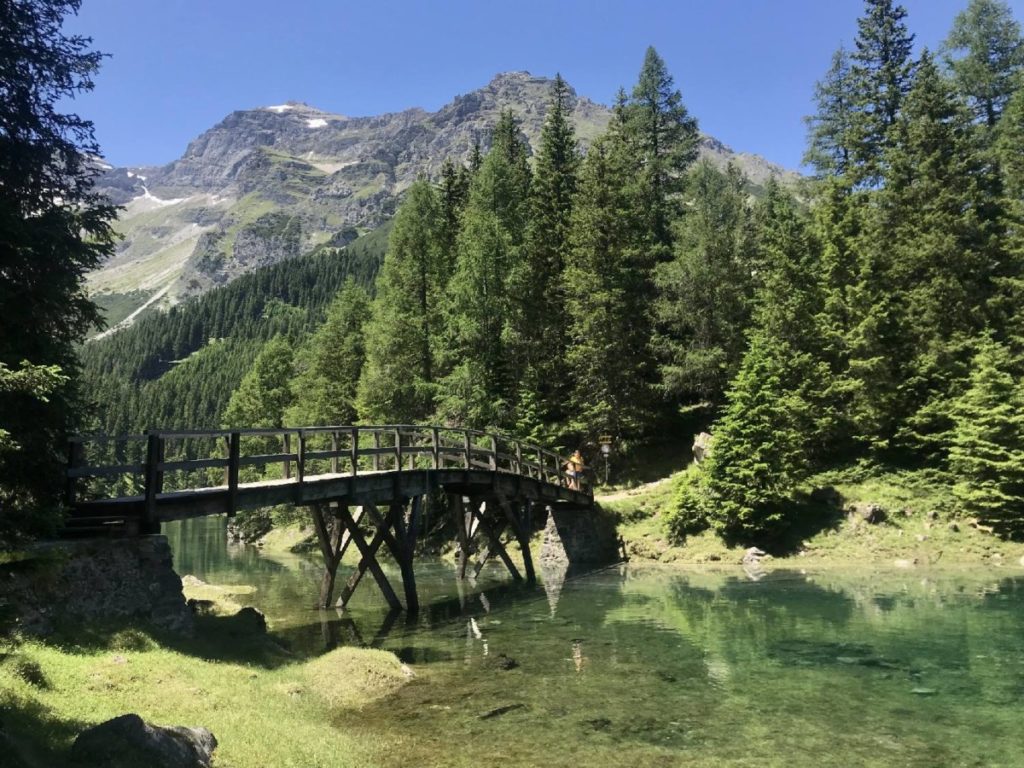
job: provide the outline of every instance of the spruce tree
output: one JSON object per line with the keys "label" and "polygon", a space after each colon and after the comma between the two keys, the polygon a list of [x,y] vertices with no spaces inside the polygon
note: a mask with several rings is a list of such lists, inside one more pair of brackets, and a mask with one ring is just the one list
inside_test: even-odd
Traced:
{"label": "spruce tree", "polygon": [[[700,491],[707,495],[701,505],[714,529],[731,538],[748,539],[784,525],[787,505],[797,485],[808,473],[804,437],[799,426],[807,420],[808,405],[798,394],[801,374],[808,360],[782,339],[760,329],[752,334],[748,351],[728,394],[728,404],[720,420],[715,424],[710,454],[702,468],[705,475]],[[683,498],[689,505],[697,502],[692,493]]]}
{"label": "spruce tree", "polygon": [[308,340],[299,354],[296,367],[299,372],[291,386],[295,401],[286,413],[286,422],[293,425],[306,426],[353,424],[356,419],[356,391],[365,358],[364,326],[369,315],[369,298],[365,290],[353,280],[349,278],[328,309],[326,320]]}
{"label": "spruce tree", "polygon": [[973,360],[969,387],[955,402],[952,409],[954,423],[949,448],[949,467],[956,480],[954,493],[964,510],[1011,532],[1024,532],[1024,389],[1016,363],[1008,348],[985,335]]}
{"label": "spruce tree", "polygon": [[431,414],[440,372],[440,348],[444,334],[444,302],[451,269],[449,257],[443,252],[445,223],[437,193],[427,181],[420,179],[410,187],[395,219],[366,330],[366,361],[358,387],[357,408],[360,420],[371,423],[416,423]]}
{"label": "spruce tree", "polygon": [[687,213],[678,226],[673,260],[657,265],[655,280],[658,292],[654,310],[656,322],[652,343],[658,355],[662,390],[676,402],[699,400],[720,401],[727,383],[735,376],[746,346],[745,332],[750,322],[753,279],[749,255],[751,231],[749,210],[746,203],[745,178],[731,164],[724,174],[703,160],[691,171],[687,192],[690,203]]}
{"label": "spruce tree", "polygon": [[976,120],[990,128],[995,126],[1017,85],[1017,79],[1024,67],[1024,44],[1020,27],[1008,5],[1002,0],[971,0],[967,7],[957,15],[943,48],[945,62],[950,69],[957,92],[967,99]]}

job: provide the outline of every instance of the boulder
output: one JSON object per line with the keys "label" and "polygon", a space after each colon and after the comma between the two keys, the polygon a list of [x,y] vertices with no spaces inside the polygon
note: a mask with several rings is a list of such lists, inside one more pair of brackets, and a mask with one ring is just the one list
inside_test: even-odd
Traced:
{"label": "boulder", "polygon": [[810,494],[811,501],[817,504],[822,504],[831,507],[838,508],[842,506],[843,498],[836,488],[829,486],[816,488]]}
{"label": "boulder", "polygon": [[707,457],[710,448],[712,437],[708,432],[702,432],[695,436],[692,448],[692,454],[695,463],[700,464]]}
{"label": "boulder", "polygon": [[144,765],[148,768],[210,768],[217,740],[208,729],[182,726],[157,726],[148,724],[137,714],[126,714],[92,727],[81,733],[72,746],[71,755],[73,762],[78,764],[111,766]]}
{"label": "boulder", "polygon": [[886,520],[886,510],[880,505],[873,502],[857,502],[846,506],[847,517],[852,521],[859,522],[861,521],[870,524],[876,524]]}
{"label": "boulder", "polygon": [[233,629],[236,633],[249,634],[261,634],[266,633],[267,629],[266,620],[264,614],[252,607],[244,607],[231,617]]}

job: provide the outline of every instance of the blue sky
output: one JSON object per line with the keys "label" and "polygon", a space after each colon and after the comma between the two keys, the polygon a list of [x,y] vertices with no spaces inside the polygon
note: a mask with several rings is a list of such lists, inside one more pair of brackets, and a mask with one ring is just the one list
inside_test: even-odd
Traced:
{"label": "blue sky", "polygon": [[[85,0],[80,15],[68,22],[67,29],[94,37],[96,48],[110,54],[97,78],[95,91],[76,100],[74,109],[95,122],[97,135],[108,159],[115,164],[162,164],[180,156],[189,141],[233,110],[300,100],[329,111],[350,115],[367,115],[419,106],[433,111],[457,95],[485,85],[498,72],[520,69],[547,76],[559,71],[581,95],[609,104],[618,88],[634,84],[646,46],[652,43],[664,57],[687,106],[705,131],[740,151],[756,152],[787,167],[798,168],[806,139],[802,117],[810,111],[813,88],[840,42],[851,44],[863,0],[631,0],[627,2],[568,0],[461,1],[333,0]],[[967,0],[902,0],[918,44],[936,48]],[[1024,20],[1024,0],[1010,0],[1018,20]]]}

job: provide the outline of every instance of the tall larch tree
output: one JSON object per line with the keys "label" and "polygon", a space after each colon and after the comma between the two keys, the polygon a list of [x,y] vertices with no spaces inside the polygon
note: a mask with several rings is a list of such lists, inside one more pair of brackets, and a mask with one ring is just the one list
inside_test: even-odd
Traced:
{"label": "tall larch tree", "polygon": [[563,422],[568,380],[565,358],[568,339],[563,272],[569,259],[571,218],[581,156],[571,118],[573,94],[561,76],[557,75],[551,86],[550,101],[541,134],[531,187],[530,214],[522,260],[514,266],[510,287],[515,298],[513,328],[523,371],[520,399],[528,401],[521,410],[526,420],[521,426],[534,437],[543,437],[538,431],[544,423],[550,429]]}
{"label": "tall larch tree", "polygon": [[496,127],[491,148],[473,178],[457,244],[457,266],[447,290],[445,360],[449,370],[436,401],[442,417],[450,423],[476,427],[513,428],[522,365],[510,324],[515,305],[508,276],[523,258],[526,228],[529,218],[530,172],[527,147],[513,113],[504,111]]}
{"label": "tall larch tree", "polygon": [[625,139],[632,145],[637,171],[635,194],[643,245],[648,251],[653,264],[671,257],[672,225],[681,210],[681,194],[685,186],[685,172],[697,157],[699,135],[697,122],[688,112],[664,61],[653,47],[648,47],[639,78],[621,112]]}
{"label": "tall larch tree", "polygon": [[815,85],[815,95],[816,113],[804,119],[808,129],[808,148],[804,156],[804,162],[813,166],[817,176],[844,177],[851,166],[853,149],[852,144],[855,107],[851,75],[850,57],[845,48],[840,47],[833,56],[830,68],[823,79]]}
{"label": "tall larch tree", "polygon": [[686,195],[689,202],[687,213],[678,226],[672,259],[656,266],[655,330],[652,343],[659,360],[661,385],[666,395],[677,404],[704,400],[716,403],[721,400],[728,382],[735,376],[746,346],[745,332],[750,320],[750,309],[754,282],[748,255],[751,244],[751,226],[744,176],[732,165],[723,173],[706,161],[701,161],[691,172]]}
{"label": "tall larch tree", "polygon": [[357,417],[356,402],[357,387],[366,356],[364,327],[368,320],[370,302],[366,290],[349,278],[328,309],[326,320],[312,335],[297,356],[296,367],[298,373],[292,384],[294,403],[286,413],[286,422],[292,425],[344,425],[354,423]]}
{"label": "tall larch tree", "polygon": [[858,21],[858,31],[851,59],[850,79],[854,100],[854,119],[851,125],[851,153],[853,177],[856,183],[875,187],[884,177],[883,154],[889,142],[889,133],[899,115],[903,100],[911,85],[913,70],[913,35],[907,30],[905,9],[891,0],[865,0],[865,11]]}
{"label": "tall larch tree", "polygon": [[995,268],[1001,260],[998,232],[989,211],[990,169],[982,162],[969,114],[941,74],[928,51],[924,51],[885,159],[889,174],[885,188],[878,195],[878,216],[872,236],[876,248],[887,250],[889,261],[884,289],[899,305],[900,342],[889,352],[900,364],[898,406],[894,416],[906,419],[901,440],[915,450],[939,448],[933,442],[949,424],[947,402],[964,380],[970,358],[970,341],[986,324],[986,303]]}
{"label": "tall larch tree", "polygon": [[648,306],[651,295],[647,253],[635,246],[632,233],[639,223],[632,218],[634,211],[629,188],[632,181],[632,159],[629,146],[622,138],[622,126],[615,118],[609,132],[592,145],[581,168],[579,190],[572,218],[572,254],[565,273],[570,344],[566,357],[573,382],[569,421],[583,442],[594,441],[603,433],[628,442],[643,434],[651,419],[653,363],[648,350],[649,327]]}
{"label": "tall larch tree", "polygon": [[439,349],[444,333],[444,305],[451,261],[444,251],[444,220],[437,192],[429,182],[420,178],[410,187],[395,219],[366,330],[366,361],[358,387],[357,408],[360,420],[373,423],[415,423],[431,414],[439,377]]}
{"label": "tall larch tree", "polygon": [[294,375],[294,353],[292,343],[282,336],[276,336],[264,345],[249,371],[231,396],[222,418],[223,426],[229,428],[252,428],[256,427],[281,428],[284,424],[285,414],[293,401],[291,386]]}
{"label": "tall larch tree", "polygon": [[969,103],[976,121],[990,128],[995,127],[1006,105],[1018,84],[1018,78],[1024,66],[1024,42],[1021,35],[1021,28],[1008,5],[1001,0],[971,0],[967,7],[956,16],[951,30],[943,46],[944,60],[952,75],[956,89]]}

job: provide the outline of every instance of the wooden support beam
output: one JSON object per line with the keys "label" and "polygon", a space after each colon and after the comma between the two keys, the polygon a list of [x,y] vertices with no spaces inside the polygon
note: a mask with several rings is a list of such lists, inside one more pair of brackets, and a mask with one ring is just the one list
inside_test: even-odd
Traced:
{"label": "wooden support beam", "polygon": [[466,569],[468,564],[470,541],[468,533],[468,522],[467,518],[471,519],[471,513],[465,513],[463,498],[460,493],[451,495],[453,518],[456,522],[457,536],[459,547],[459,555],[457,561],[457,579],[461,580],[465,579]]}
{"label": "wooden support beam", "polygon": [[530,547],[530,519],[532,502],[525,500],[518,501],[514,505],[506,499],[502,498],[498,501],[504,511],[519,545],[522,557],[527,582],[531,584],[537,580]]}
{"label": "wooden support beam", "polygon": [[[329,526],[323,507],[330,505],[315,504],[310,507],[313,520],[325,566],[318,606],[322,608],[330,608],[332,600],[337,570],[346,550],[351,542],[351,535],[342,522],[337,508],[335,511],[333,525]],[[357,511],[354,521],[357,525],[363,514],[362,507]],[[337,502],[339,510],[344,502]]]}
{"label": "wooden support beam", "polygon": [[371,543],[367,544],[362,533],[346,508],[342,506],[339,510],[339,514],[361,556],[360,562],[344,588],[339,599],[339,605],[345,606],[366,570],[370,571],[392,609],[401,610],[402,606],[376,558],[377,553],[385,538],[385,533],[393,524],[393,513],[389,512],[382,525],[378,526]]}
{"label": "wooden support beam", "polygon": [[[476,561],[474,568],[474,579],[479,576],[487,562],[494,553],[496,549],[489,543],[481,548],[477,554]],[[500,538],[507,526],[507,522],[503,517],[493,522],[493,533]]]}
{"label": "wooden support beam", "polygon": [[488,504],[488,515],[485,516],[478,506],[474,505],[473,513],[488,539],[490,543],[490,550],[493,550],[503,562],[515,581],[521,581],[522,577],[518,570],[510,558],[505,548],[500,539],[500,534],[491,523],[488,518],[490,514],[490,504]]}
{"label": "wooden support beam", "polygon": [[410,502],[408,521],[403,521],[398,517],[398,526],[405,529],[401,531],[400,541],[402,556],[399,560],[406,600],[406,607],[409,613],[416,613],[419,609],[419,604],[413,564],[415,552],[415,546],[419,531],[421,511],[423,500],[423,496],[417,496]]}

